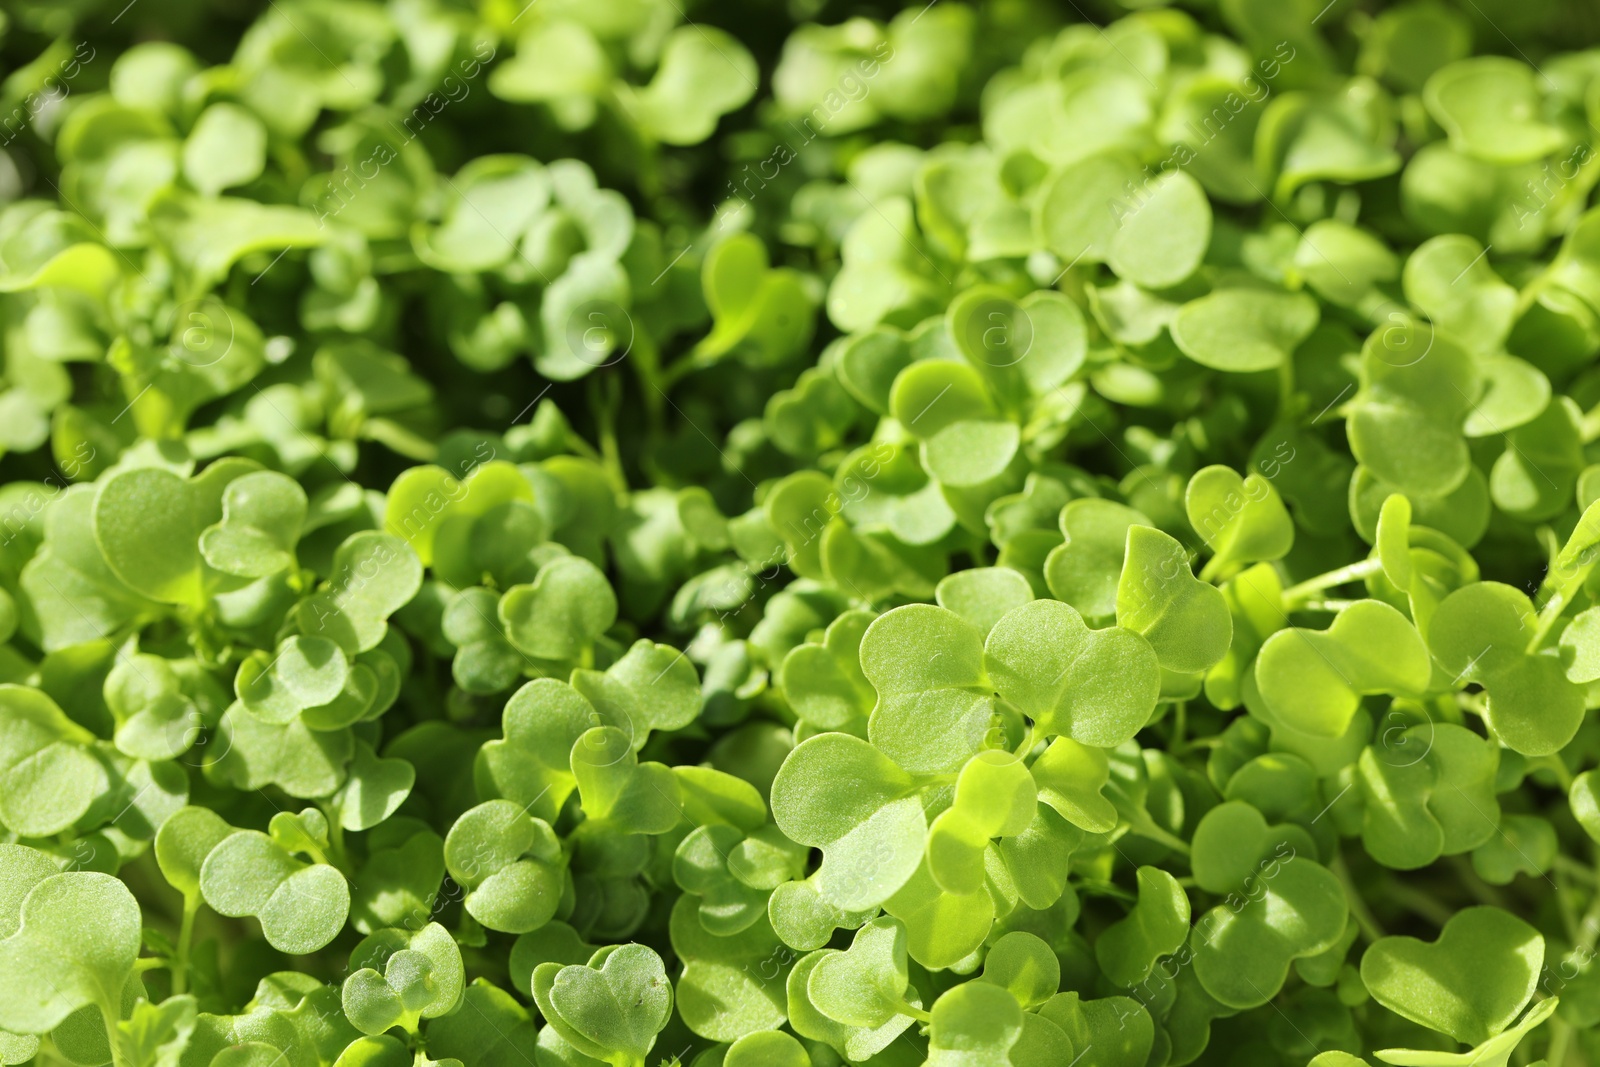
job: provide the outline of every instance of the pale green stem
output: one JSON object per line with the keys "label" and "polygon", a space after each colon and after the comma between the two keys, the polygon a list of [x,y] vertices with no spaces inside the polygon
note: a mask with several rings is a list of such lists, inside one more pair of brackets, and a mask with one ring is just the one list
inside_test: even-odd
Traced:
{"label": "pale green stem", "polygon": [[128,1067],[128,1062],[122,1046],[121,1034],[117,1025],[120,1018],[120,1012],[108,1004],[100,1003],[99,1007],[103,1023],[105,1027],[112,1056],[112,1067]]}
{"label": "pale green stem", "polygon": [[1573,774],[1561,759],[1559,755],[1553,754],[1531,761],[1534,767],[1548,769],[1554,774],[1564,790],[1570,790],[1574,780]]}
{"label": "pale green stem", "polygon": [[1297,606],[1297,610],[1316,612],[1338,613],[1358,602],[1348,599],[1318,599],[1316,600],[1309,600]]}
{"label": "pale green stem", "polygon": [[194,925],[201,901],[198,895],[192,897],[185,895],[176,950],[176,957],[171,971],[172,993],[177,996],[186,992]]}
{"label": "pale green stem", "polygon": [[1129,819],[1129,832],[1162,844],[1187,856],[1190,852],[1190,844],[1160,826],[1146,813],[1139,811],[1137,820]]}
{"label": "pale green stem", "polygon": [[1576,578],[1567,582],[1553,594],[1540,611],[1534,632],[1526,648],[1527,653],[1531,654],[1537,651],[1570,602],[1571,597],[1583,583],[1593,565],[1581,567]]}
{"label": "pale green stem", "polygon": [[1312,599],[1312,595],[1326,589],[1363,579],[1382,570],[1381,561],[1375,558],[1362,561],[1322,574],[1284,590],[1282,598],[1286,610],[1294,610],[1300,602]]}
{"label": "pale green stem", "polygon": [[1400,881],[1391,881],[1385,886],[1384,894],[1408,910],[1437,926],[1442,927],[1456,914],[1434,897]]}
{"label": "pale green stem", "polygon": [[616,395],[601,397],[601,379],[592,376],[590,380],[590,395],[591,407],[596,418],[602,462],[617,491],[626,493],[627,485],[620,458],[620,451],[615,433]]}
{"label": "pale green stem", "polygon": [[1351,915],[1356,921],[1363,935],[1371,943],[1385,936],[1384,930],[1369,908],[1365,899],[1354,884],[1353,880],[1341,854],[1336,853],[1327,867],[1339,881],[1345,892]]}
{"label": "pale green stem", "polygon": [[1029,726],[1025,737],[1015,754],[1020,757],[1025,757],[1029,755],[1037,744],[1046,738],[1036,722]]}
{"label": "pale green stem", "polygon": [[1560,872],[1592,887],[1600,888],[1600,883],[1595,872],[1588,866],[1578,862],[1563,854],[1558,853],[1555,858],[1555,867]]}

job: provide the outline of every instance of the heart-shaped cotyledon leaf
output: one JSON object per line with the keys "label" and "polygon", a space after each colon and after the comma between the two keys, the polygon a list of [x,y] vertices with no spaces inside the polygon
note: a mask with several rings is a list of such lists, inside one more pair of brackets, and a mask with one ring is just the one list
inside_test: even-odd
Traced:
{"label": "heart-shaped cotyledon leaf", "polygon": [[1056,600],[1038,600],[1014,609],[996,623],[985,644],[985,658],[996,689],[1010,703],[1034,720],[1036,729],[1043,735],[1063,735],[1087,745],[1110,748],[1127,741],[1150,719],[1160,690],[1160,666],[1155,652],[1143,637],[1121,626],[1091,631],[1076,610]]}
{"label": "heart-shaped cotyledon leaf", "polygon": [[474,762],[474,778],[479,796],[485,799],[502,798],[519,804],[530,814],[547,822],[553,822],[577,785],[570,760],[573,747],[588,729],[608,724],[591,702],[566,683],[546,677],[523,684],[506,702],[502,715],[502,738],[484,743]]}
{"label": "heart-shaped cotyledon leaf", "polygon": [[1472,354],[1459,342],[1431,325],[1402,318],[1372,331],[1362,348],[1361,389],[1351,403],[1347,426],[1352,454],[1373,475],[1407,493],[1437,496],[1453,491],[1466,479],[1472,466],[1462,425],[1483,390],[1482,373]]}
{"label": "heart-shaped cotyledon leaf", "polygon": [[1206,912],[1195,925],[1192,941],[1195,975],[1210,996],[1230,1007],[1245,1009],[1269,1002],[1282,988],[1293,961],[1320,954],[1334,945],[1345,930],[1349,907],[1339,880],[1315,861],[1315,848],[1305,831],[1294,825],[1271,827],[1255,808],[1241,801],[1227,801],[1208,812],[1197,827],[1190,847],[1196,882],[1207,891],[1226,895],[1224,902]]}
{"label": "heart-shaped cotyledon leaf", "polygon": [[1083,363],[1086,346],[1086,330],[1082,312],[1071,300],[1052,290],[1037,291],[1017,302],[999,287],[979,285],[963,293],[952,302],[946,316],[949,332],[962,354],[986,381],[991,392],[1006,404],[1021,405],[1031,397],[1042,396],[1068,379]]}
{"label": "heart-shaped cotyledon leaf", "polygon": [[140,908],[125,884],[108,874],[80,871],[62,872],[51,858],[24,845],[0,845],[0,984],[0,1027],[18,1034],[45,1034],[85,1005],[95,1007],[110,1021],[118,1016],[125,984],[133,971],[140,947]]}
{"label": "heart-shaped cotyledon leaf", "polygon": [[868,738],[883,755],[913,775],[957,772],[982,745],[993,721],[993,697],[985,682],[983,637],[978,628],[954,612],[933,605],[915,604],[890,610],[872,622],[861,638],[860,663],[864,676],[878,694],[869,722]]}
{"label": "heart-shaped cotyledon leaf", "polygon": [[603,672],[586,669],[573,670],[569,684],[593,705],[602,723],[622,729],[635,751],[643,747],[653,731],[680,730],[695,721],[703,703],[700,679],[693,662],[680,649],[641,638],[619,659]]}
{"label": "heart-shaped cotyledon leaf", "polygon": [[699,897],[698,916],[702,927],[712,935],[727,936],[738,933],[767,916],[767,906],[771,891],[781,884],[804,876],[806,851],[788,840],[770,823],[748,835],[740,828],[724,824],[700,825],[681,841],[673,856],[673,878],[686,894]]}
{"label": "heart-shaped cotyledon leaf", "polygon": [[201,531],[194,483],[169,470],[157,467],[142,467],[121,471],[100,483],[93,510],[94,536],[111,570],[131,588],[155,601],[176,604],[197,604],[201,597],[201,561],[198,544]]}
{"label": "heart-shaped cotyledon leaf", "polygon": [[856,933],[848,950],[822,950],[808,977],[807,994],[810,1004],[828,1017],[847,1026],[871,1029],[881,1028],[899,1016],[924,1018],[918,994],[910,988],[905,926],[895,918],[883,917],[863,925]]}
{"label": "heart-shaped cotyledon leaf", "polygon": [[326,863],[305,863],[295,858],[279,841],[259,831],[238,830],[217,844],[207,855],[200,869],[200,889],[205,900],[217,913],[234,918],[253,916],[259,920],[266,942],[280,951],[296,955],[310,953],[328,944],[343,929],[350,904],[349,888],[341,872]]}
{"label": "heart-shaped cotyledon leaf", "polygon": [[1136,524],[1149,525],[1149,519],[1137,510],[1108,500],[1087,498],[1068,502],[1059,513],[1059,525],[1065,541],[1051,550],[1045,561],[1043,572],[1052,596],[1071,605],[1093,625],[1102,625],[1114,617],[1117,605],[1117,587],[1125,556],[1128,529]]}
{"label": "heart-shaped cotyledon leaf", "polygon": [[1467,1044],[1478,1045],[1510,1026],[1532,997],[1539,981],[1545,953],[1545,939],[1535,928],[1504,909],[1478,905],[1458,911],[1444,925],[1437,940],[1431,943],[1404,936],[1385,937],[1375,942],[1361,958],[1361,978],[1368,991],[1383,1006],[1408,1019]]}
{"label": "heart-shaped cotyledon leaf", "polygon": [[231,480],[222,496],[223,519],[200,533],[199,548],[208,566],[240,578],[258,579],[284,571],[295,563],[294,551],[307,517],[308,502],[304,489],[292,478],[274,471],[256,471]]}
{"label": "heart-shaped cotyledon leaf", "polygon": [[1183,354],[1203,366],[1222,371],[1247,372],[1272,369],[1284,363],[1317,326],[1320,316],[1318,304],[1310,295],[1262,288],[1222,288],[1183,305],[1170,325],[1172,337]]}
{"label": "heart-shaped cotyledon leaf", "polygon": [[1496,794],[1496,781],[1501,762],[1499,745],[1462,726],[1428,721],[1400,729],[1387,728],[1361,754],[1357,768],[1357,784],[1360,791],[1362,844],[1376,862],[1402,871],[1427,866],[1443,855],[1453,855],[1476,849],[1493,839],[1500,830],[1501,809]]}
{"label": "heart-shaped cotyledon leaf", "polygon": [[235,689],[245,708],[264,722],[282,725],[292,721],[305,710],[331,703],[344,691],[351,664],[338,643],[325,637],[294,635],[285,639],[274,653],[257,652],[242,663],[235,679]]}
{"label": "heart-shaped cotyledon leaf", "polygon": [[661,959],[652,949],[635,943],[600,949],[585,966],[544,963],[533,969],[532,990],[537,1004],[551,1026],[580,1053],[618,1067],[643,1067],[659,1032],[665,1027],[672,1011],[673,993]]}
{"label": "heart-shaped cotyledon leaf", "polygon": [[456,1009],[462,1003],[464,972],[459,946],[441,925],[431,922],[412,932],[392,929],[380,931],[363,939],[350,956],[350,972],[343,984],[341,998],[345,1015],[360,1032],[376,1036],[397,1025],[414,1034],[419,1020],[439,1017]]}
{"label": "heart-shaped cotyledon leaf", "polygon": [[1190,478],[1185,494],[1185,511],[1190,524],[1213,554],[1200,575],[1207,581],[1227,567],[1280,559],[1288,553],[1294,542],[1294,524],[1271,481],[1254,471],[1243,477],[1230,467],[1215,464],[1201,469]]}
{"label": "heart-shaped cotyledon leaf", "polygon": [[492,460],[472,467],[466,478],[458,478],[443,467],[430,465],[413,467],[401,474],[390,487],[385,503],[384,528],[389,534],[404,540],[424,565],[432,565],[436,540],[442,528],[455,516],[475,518],[506,502],[516,500],[532,502],[532,487],[515,465],[504,460]]}
{"label": "heart-shaped cotyledon leaf", "polygon": [[578,556],[556,558],[543,566],[531,584],[511,588],[501,599],[498,611],[508,639],[522,652],[540,659],[573,660],[616,621],[617,603],[609,581],[596,565]]}
{"label": "heart-shaped cotyledon leaf", "polygon": [[1200,184],[1185,171],[1173,168],[1148,183],[1121,218],[1121,225],[1110,241],[1108,264],[1119,277],[1149,289],[1167,289],[1185,280],[1198,268],[1209,244],[1212,230],[1212,209]]}
{"label": "heart-shaped cotyledon leaf", "polygon": [[963,617],[986,636],[996,622],[1012,609],[1036,599],[1027,578],[1017,570],[998,566],[973,568],[953,573],[940,581],[935,591],[936,602],[942,607]]}
{"label": "heart-shaped cotyledon leaf", "polygon": [[696,1034],[714,1041],[731,1041],[746,1034],[779,1026],[785,1020],[784,971],[793,956],[777,937],[770,923],[762,916],[741,931],[723,936],[710,933],[697,916],[699,910],[692,896],[681,896],[674,906],[668,923],[671,946],[683,968],[677,979],[675,1008],[686,1025]]}
{"label": "heart-shaped cotyledon leaf", "polygon": [[0,684],[0,823],[15,833],[29,837],[45,837],[65,831],[88,811],[92,803],[109,789],[110,782],[104,767],[89,751],[95,735],[70,719],[46,693],[24,685]]}
{"label": "heart-shaped cotyledon leaf", "polygon": [[1529,650],[1537,630],[1537,616],[1528,597],[1515,587],[1495,582],[1475,582],[1454,591],[1439,604],[1428,629],[1428,645],[1438,664],[1458,683],[1479,683],[1488,694],[1483,715],[1494,736],[1504,745],[1526,756],[1548,755],[1560,751],[1578,730],[1584,715],[1583,689],[1568,679],[1559,649]]}
{"label": "heart-shaped cotyledon leaf", "polygon": [[158,656],[136,653],[119,660],[106,677],[103,691],[106,704],[117,724],[114,738],[119,750],[132,757],[154,760],[172,759],[189,749],[200,735],[201,711],[186,692],[173,662]]}
{"label": "heart-shaped cotyledon leaf", "polygon": [[388,819],[408,797],[415,782],[416,772],[414,766],[405,759],[379,757],[366,742],[357,740],[344,783],[332,797],[330,806],[337,814],[337,821],[344,830],[359,831],[371,829]]}
{"label": "heart-shaped cotyledon leaf", "polygon": [[565,860],[559,839],[546,822],[528,815],[519,805],[507,800],[490,800],[470,809],[456,820],[445,839],[444,860],[452,878],[468,891],[463,904],[470,915],[489,929],[520,933],[537,929],[553,918],[559,905],[565,879]]}
{"label": "heart-shaped cotyledon leaf", "polygon": [[1426,646],[1410,621],[1395,608],[1378,600],[1361,600],[1342,610],[1328,630],[1318,631],[1295,627],[1276,631],[1263,643],[1255,665],[1256,686],[1272,715],[1294,730],[1321,737],[1342,737],[1360,705],[1361,695],[1376,693],[1418,696],[1427,688],[1433,670]]}
{"label": "heart-shaped cotyledon leaf", "polygon": [[782,660],[776,679],[798,718],[820,730],[838,730],[865,719],[874,706],[877,694],[861,669],[859,652],[862,638],[874,617],[871,612],[858,609],[844,612],[829,624],[820,642],[809,641],[792,648]]}
{"label": "heart-shaped cotyledon leaf", "polygon": [[1540,119],[1540,104],[1543,93],[1539,74],[1525,63],[1509,57],[1481,56],[1457,61],[1433,73],[1423,88],[1423,100],[1429,112],[1448,133],[1452,146],[1476,158],[1500,164],[1525,163],[1540,160],[1568,142],[1562,129]]}
{"label": "heart-shaped cotyledon leaf", "polygon": [[1095,956],[1103,973],[1118,986],[1132,987],[1145,980],[1160,957],[1176,952],[1188,937],[1190,928],[1190,903],[1184,889],[1172,875],[1158,868],[1142,865],[1136,872],[1138,898],[1132,910],[1124,917],[1105,929],[1095,941]]}
{"label": "heart-shaped cotyledon leaf", "polygon": [[[842,1022],[823,1012],[810,1000],[810,977],[822,961],[841,953],[836,949],[824,949],[804,955],[791,966],[785,982],[789,1024],[801,1037],[826,1044],[839,1055],[853,1061],[868,1060],[895,1042],[917,1021],[912,1015],[897,1012],[880,1026],[873,1028],[855,1026]],[[921,998],[912,987],[906,993]]]}
{"label": "heart-shaped cotyledon leaf", "polygon": [[369,530],[350,535],[336,550],[329,579],[322,588],[297,606],[295,619],[304,635],[330,638],[351,656],[377,647],[387,632],[388,617],[415,597],[423,582],[423,566],[409,545],[398,537]]}
{"label": "heart-shaped cotyledon leaf", "polygon": [[900,889],[922,863],[928,823],[912,777],[868,742],[849,735],[828,732],[804,741],[787,756],[772,785],[771,807],[776,824],[791,841],[823,850],[823,862],[814,879],[821,900],[843,911],[861,911],[877,907]]}
{"label": "heart-shaped cotyledon leaf", "polygon": [[1005,988],[1025,1011],[1035,1010],[1058,992],[1061,976],[1060,962],[1049,945],[1037,935],[1023,931],[1012,931],[1001,936],[989,947],[979,980]]}
{"label": "heart-shaped cotyledon leaf", "polygon": [[1022,759],[1005,750],[988,750],[975,755],[958,774],[953,802],[931,823],[928,839],[928,869],[940,887],[951,893],[974,893],[983,887],[986,852],[992,839],[1019,836],[1033,823],[1037,813],[1037,785]]}
{"label": "heart-shaped cotyledon leaf", "polygon": [[1209,669],[1225,656],[1232,638],[1232,616],[1221,590],[1193,576],[1186,551],[1176,539],[1150,526],[1135,525],[1128,528],[1126,551],[1117,590],[1117,626],[1145,637],[1165,671],[1192,675]]}
{"label": "heart-shaped cotyledon leaf", "polygon": [[572,768],[588,827],[624,833],[659,834],[672,830],[684,817],[684,789],[673,769],[654,761],[640,762],[624,731],[613,727],[598,727],[583,734],[571,749]]}
{"label": "heart-shaped cotyledon leaf", "polygon": [[968,982],[949,989],[934,1003],[929,1022],[929,1067],[956,1067],[970,1063],[1004,1063],[1032,1065],[1071,1060],[1072,1044],[1059,1027],[1046,1018],[1025,1012],[1004,988],[985,982]]}

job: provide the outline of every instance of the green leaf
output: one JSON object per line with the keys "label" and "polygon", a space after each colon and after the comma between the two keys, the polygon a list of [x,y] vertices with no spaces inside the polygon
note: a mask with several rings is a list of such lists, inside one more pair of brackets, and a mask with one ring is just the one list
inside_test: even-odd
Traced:
{"label": "green leaf", "polygon": [[1192,576],[1186,551],[1175,538],[1143,524],[1128,528],[1126,552],[1117,589],[1117,626],[1144,636],[1165,670],[1184,674],[1206,671],[1224,657],[1232,637],[1232,618],[1222,591]]}
{"label": "green leaf", "polygon": [[719,117],[744,105],[756,91],[758,71],[754,60],[740,42],[723,31],[697,26],[682,26],[673,31],[663,45],[660,66],[649,84],[629,99],[629,108],[634,118],[649,135],[667,144],[688,145],[704,141],[714,130]]}
{"label": "green leaf", "polygon": [[28,687],[8,684],[0,686],[0,761],[0,822],[14,832],[32,837],[44,837],[59,833],[73,825],[110,786],[106,772],[86,748],[94,736],[69,719],[48,695]]}
{"label": "green leaf", "polygon": [[1539,120],[1541,95],[1535,72],[1524,63],[1509,58],[1483,56],[1450,64],[1433,74],[1424,86],[1423,99],[1431,115],[1449,134],[1453,148],[1493,163],[1512,164],[1540,159],[1565,144],[1562,130]]}
{"label": "green leaf", "polygon": [[544,565],[531,585],[514,586],[501,598],[498,611],[506,636],[517,649],[529,655],[550,660],[573,660],[614,624],[617,616],[617,602],[609,582],[598,568],[582,557],[561,557]]}
{"label": "green leaf", "polygon": [[1361,957],[1361,979],[1378,1003],[1404,1017],[1467,1044],[1480,1044],[1510,1026],[1533,996],[1544,958],[1545,941],[1535,928],[1503,909],[1478,905],[1458,911],[1444,926],[1437,940],[1431,943],[1401,936],[1381,938]]}
{"label": "green leaf", "polygon": [[1290,550],[1294,541],[1294,525],[1279,495],[1269,480],[1254,472],[1242,477],[1229,466],[1213,465],[1201,469],[1190,478],[1185,494],[1185,512],[1190,524],[1211,551],[1213,557],[1202,573],[1207,575],[1227,566],[1282,559]]}
{"label": "green leaf", "polygon": [[533,970],[533,992],[539,1007],[551,1026],[580,1052],[613,1064],[642,1064],[668,1019],[673,1003],[672,989],[659,956],[646,946],[631,944],[599,951],[585,966],[564,966],[546,962]]}
{"label": "green leaf", "polygon": [[1190,905],[1187,895],[1172,875],[1156,867],[1142,866],[1137,869],[1138,897],[1134,907],[1126,916],[1105,929],[1095,941],[1095,955],[1102,971],[1113,983],[1132,988],[1145,980],[1160,958],[1177,951],[1189,934]]}
{"label": "green leaf", "polygon": [[469,915],[490,929],[521,933],[537,929],[555,916],[563,890],[565,860],[559,841],[548,824],[525,813],[517,804],[507,800],[490,800],[464,812],[451,827],[444,844],[444,860],[452,878],[468,891],[463,903]]}
{"label": "green leaf", "polygon": [[350,955],[350,971],[343,984],[341,997],[344,1014],[359,1031],[371,1035],[380,1034],[396,1025],[414,1033],[419,1019],[430,1019],[451,1013],[461,1006],[464,983],[463,966],[459,947],[446,930],[435,922],[414,931],[387,930],[365,937]]}
{"label": "green leaf", "polygon": [[1283,365],[1318,325],[1319,313],[1316,302],[1305,294],[1278,292],[1262,289],[1221,289],[1183,305],[1171,323],[1171,335],[1183,354],[1203,366],[1222,371],[1243,372],[1267,370]]}
{"label": "green leaf", "polygon": [[228,103],[214,103],[202,111],[183,147],[183,174],[190,184],[207,196],[214,196],[224,189],[249,183],[261,175],[265,167],[267,132],[261,121],[244,108]]}
{"label": "green leaf", "polygon": [[1296,730],[1322,737],[1343,736],[1364,694],[1420,695],[1429,685],[1432,669],[1427,649],[1413,625],[1397,609],[1378,601],[1361,599],[1339,613],[1328,630],[1318,631],[1295,627],[1280,630],[1266,639],[1256,660],[1255,680],[1262,698],[1275,717]]}
{"label": "green leaf", "polygon": [[923,856],[927,821],[908,774],[867,742],[848,735],[825,733],[803,742],[788,756],[773,783],[771,803],[776,824],[791,841],[824,851],[816,887],[823,901],[843,911],[861,911],[877,906],[894,894],[915,871]]}
{"label": "green leaf", "polygon": [[1087,745],[1112,748],[1131,738],[1149,719],[1159,693],[1160,669],[1156,654],[1144,637],[1120,627],[1090,631],[1076,611],[1061,602],[1038,600],[1014,609],[993,626],[986,643],[986,661],[998,693],[1034,720],[1043,735],[1062,735]]}
{"label": "green leaf", "polygon": [[289,954],[306,954],[326,946],[343,928],[350,904],[349,888],[342,874],[325,863],[306,864],[298,860],[267,834],[239,829],[212,848],[201,865],[200,888],[207,903],[220,914],[231,917],[257,917],[267,943]]}
{"label": "green leaf", "polygon": [[1125,556],[1128,529],[1135,524],[1149,525],[1147,517],[1134,509],[1107,500],[1089,498],[1070,501],[1061,510],[1059,520],[1064,542],[1051,550],[1045,561],[1044,576],[1054,597],[1071,605],[1093,623],[1102,624],[1115,616],[1117,587]]}
{"label": "green leaf", "polygon": [[45,1033],[83,1005],[98,1007],[104,1016],[115,1018],[124,984],[132,973],[139,950],[140,909],[131,892],[113,876],[90,872],[48,873],[39,868],[32,852],[19,846],[9,846],[3,859],[8,935],[0,944],[4,997],[0,999],[0,1026],[17,1033]]}
{"label": "green leaf", "polygon": [[1183,281],[1196,271],[1211,241],[1212,209],[1199,183],[1182,169],[1165,172],[1143,188],[1131,211],[1120,218],[1121,225],[1110,240],[1108,264],[1119,277],[1150,289],[1166,289]]}
{"label": "green leaf", "polygon": [[1454,591],[1439,604],[1428,630],[1428,645],[1436,661],[1453,678],[1482,685],[1488,695],[1484,717],[1492,733],[1503,744],[1527,756],[1558,752],[1573,737],[1583,717],[1583,692],[1567,678],[1556,648],[1530,654],[1527,650],[1534,631],[1535,615],[1531,602],[1516,588],[1495,582],[1477,582]]}
{"label": "green leaf", "polygon": [[194,604],[201,596],[200,554],[196,545],[201,531],[192,486],[177,474],[158,468],[133,468],[111,476],[100,485],[93,509],[94,534],[107,563],[121,580],[144,596],[166,603]]}

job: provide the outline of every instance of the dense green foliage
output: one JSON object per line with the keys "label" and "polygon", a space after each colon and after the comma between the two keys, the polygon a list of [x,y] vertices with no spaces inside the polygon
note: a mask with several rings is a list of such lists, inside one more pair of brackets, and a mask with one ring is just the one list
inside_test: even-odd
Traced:
{"label": "dense green foliage", "polygon": [[1600,69],[1600,19],[1584,0],[1111,0],[877,5],[719,0],[9,0],[0,35],[0,1064],[94,1067],[1096,1067],[1600,1064],[1600,609]]}

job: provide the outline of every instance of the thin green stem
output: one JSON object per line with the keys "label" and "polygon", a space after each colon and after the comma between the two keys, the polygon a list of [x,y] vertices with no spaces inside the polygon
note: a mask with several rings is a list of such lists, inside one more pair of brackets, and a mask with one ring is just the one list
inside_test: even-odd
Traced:
{"label": "thin green stem", "polygon": [[614,387],[609,388],[602,382],[615,382],[600,376],[592,376],[589,380],[589,396],[591,408],[596,421],[602,463],[618,492],[626,492],[627,484],[621,461],[620,450],[616,436],[615,420],[616,410],[620,397]]}
{"label": "thin green stem", "polygon": [[1295,382],[1294,365],[1292,359],[1285,359],[1279,364],[1278,383],[1279,387],[1278,406],[1278,419],[1285,422],[1291,417],[1295,392]]}
{"label": "thin green stem", "polygon": [[1593,888],[1600,888],[1600,881],[1597,877],[1596,872],[1587,865],[1578,862],[1563,854],[1558,853],[1555,858],[1555,867],[1561,873],[1580,881]]}
{"label": "thin green stem", "polygon": [[907,1015],[923,1023],[930,1023],[932,1019],[931,1013],[921,1008],[917,1007],[902,999],[896,1008],[901,1014]]}
{"label": "thin green stem", "polygon": [[1377,558],[1362,561],[1322,574],[1290,587],[1283,592],[1282,599],[1286,610],[1295,610],[1302,601],[1310,601],[1314,594],[1326,589],[1363,579],[1380,571],[1382,566]]}
{"label": "thin green stem", "polygon": [[187,979],[192,945],[194,925],[201,901],[198,895],[192,897],[185,895],[174,962],[171,971],[172,993],[177,996],[187,991]]}
{"label": "thin green stem", "polygon": [[103,1002],[98,1005],[107,1036],[112,1058],[112,1067],[128,1067],[128,1060],[123,1048],[122,1036],[117,1025],[120,1019],[120,1011],[108,1004]]}
{"label": "thin green stem", "polygon": [[1128,820],[1129,832],[1158,842],[1187,856],[1191,851],[1189,843],[1158,825],[1148,814],[1140,811],[1137,820]]}
{"label": "thin green stem", "polygon": [[1398,880],[1392,880],[1385,885],[1384,894],[1407,910],[1441,928],[1456,914],[1447,906],[1434,897]]}
{"label": "thin green stem", "polygon": [[1357,888],[1341,853],[1336,853],[1328,867],[1340,882],[1345,892],[1351,915],[1356,921],[1364,938],[1370,943],[1386,936],[1383,928],[1368,906],[1365,898]]}
{"label": "thin green stem", "polygon": [[699,348],[676,360],[664,368],[658,376],[658,387],[663,393],[667,392],[683,378],[690,374],[715,366],[722,359],[723,353],[712,356],[705,355]]}
{"label": "thin green stem", "polygon": [[1546,769],[1553,773],[1564,790],[1570,790],[1575,777],[1557,753],[1533,760],[1534,767]]}
{"label": "thin green stem", "polygon": [[[1536,652],[1571,602],[1572,597],[1579,591],[1597,563],[1592,559],[1587,562],[1580,563],[1555,591],[1540,610],[1534,631],[1526,648],[1528,655]],[[1552,564],[1552,571],[1560,564],[1560,553]],[[1579,560],[1593,553],[1587,551],[1579,555]]]}
{"label": "thin green stem", "polygon": [[1339,613],[1358,602],[1350,599],[1313,599],[1298,605],[1298,610],[1316,612]]}
{"label": "thin green stem", "polygon": [[[1581,577],[1577,584],[1569,583],[1564,585],[1554,593],[1539,612],[1535,628],[1526,648],[1527,654],[1532,654],[1538,650],[1554,625],[1559,620],[1569,603],[1570,597],[1582,580]],[[1584,568],[1583,575],[1587,576],[1588,568]]]}

